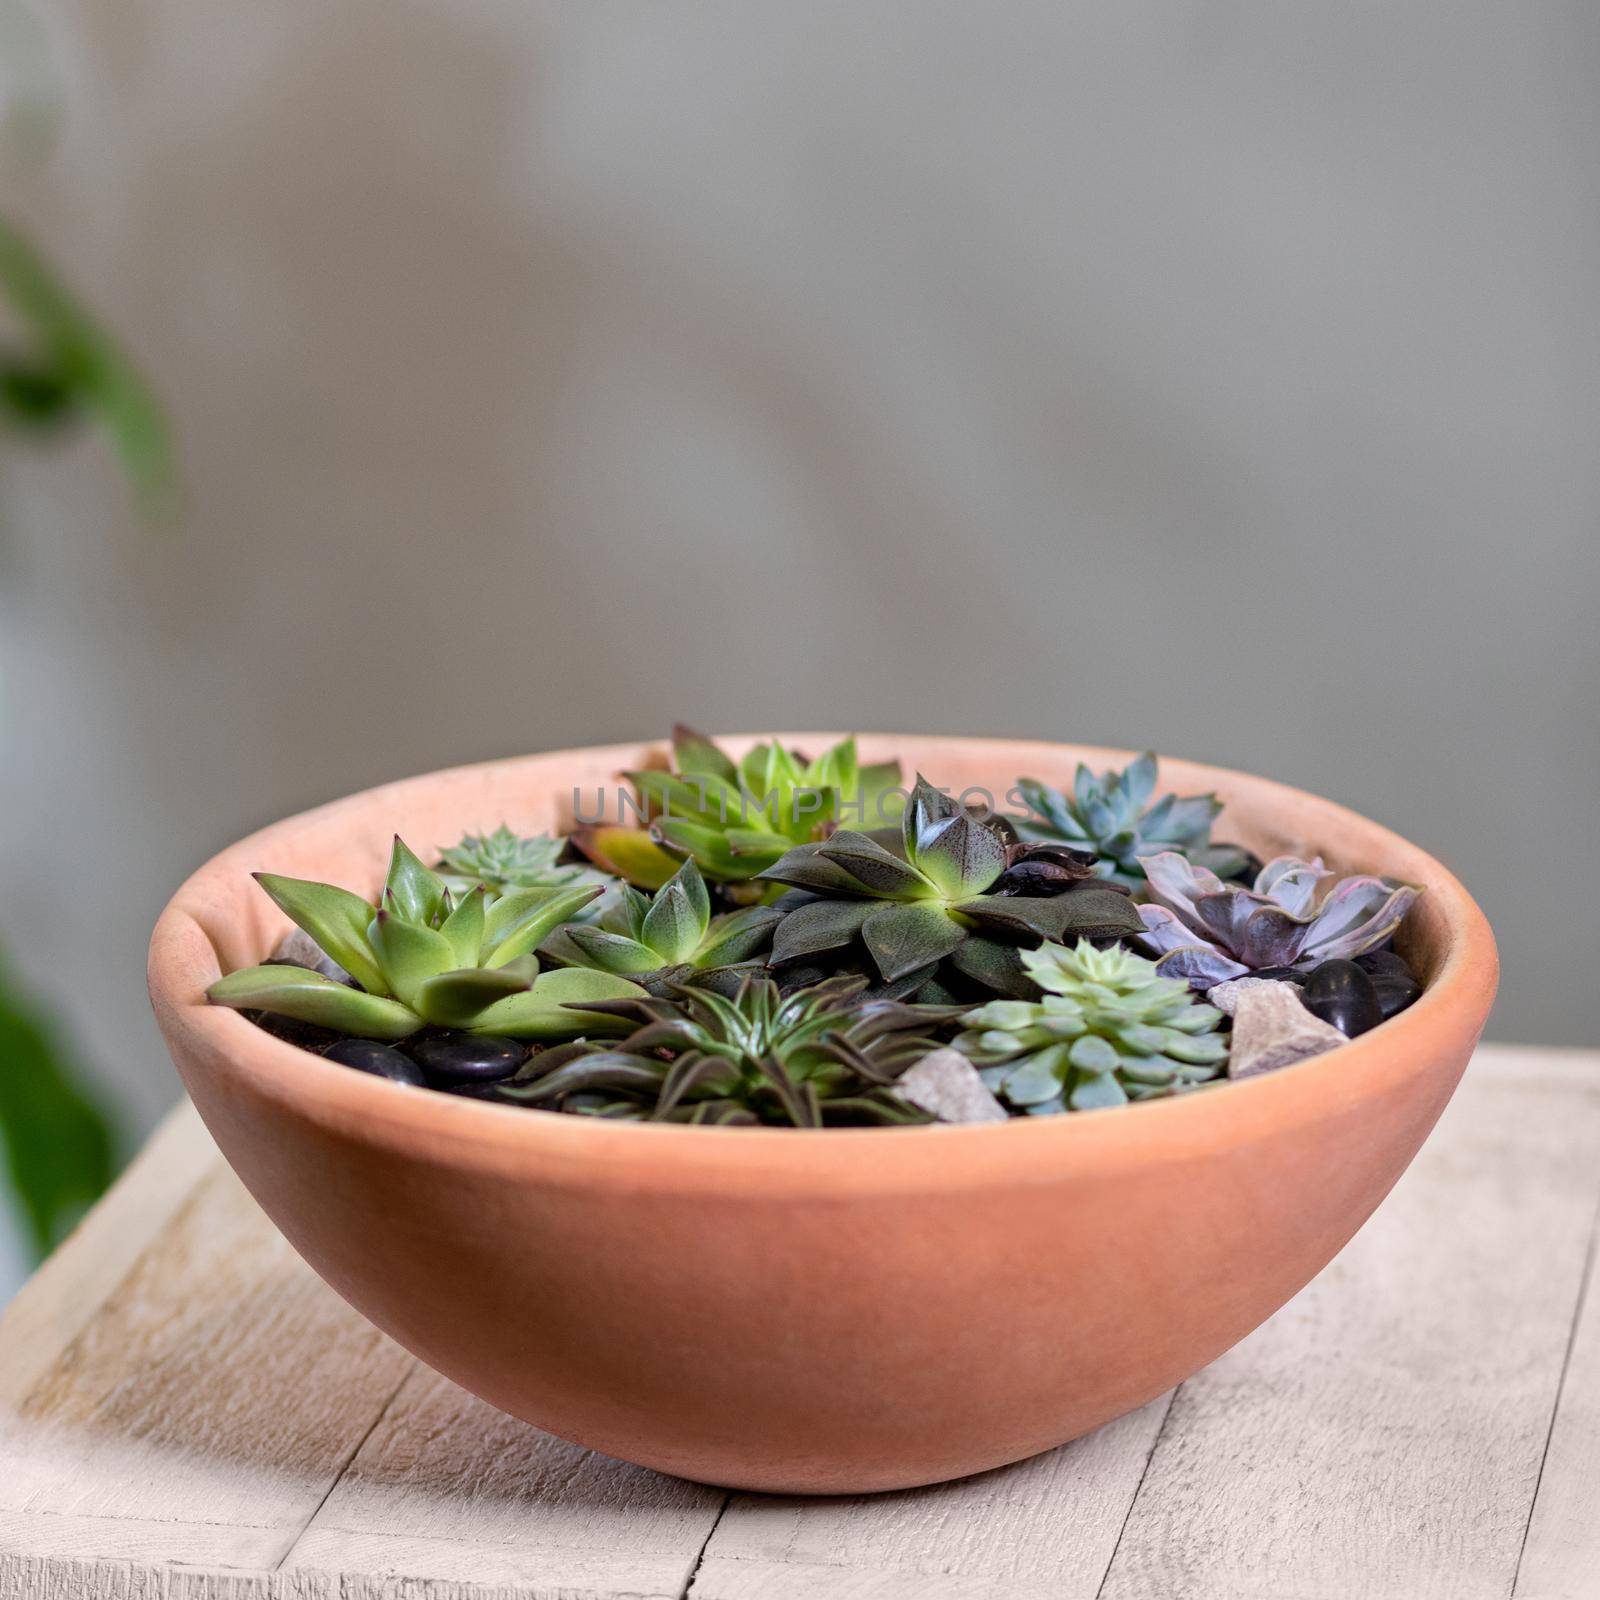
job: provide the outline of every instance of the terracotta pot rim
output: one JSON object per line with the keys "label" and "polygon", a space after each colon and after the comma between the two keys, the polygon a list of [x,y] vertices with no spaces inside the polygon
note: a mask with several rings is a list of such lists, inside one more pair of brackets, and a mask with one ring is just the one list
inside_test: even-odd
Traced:
{"label": "terracotta pot rim", "polygon": [[[1478,1028],[1492,1001],[1498,965],[1493,935],[1481,910],[1449,869],[1403,837],[1334,802],[1255,775],[1205,764],[1204,772],[1272,794],[1288,811],[1355,824],[1383,854],[1401,856],[1445,925],[1444,954],[1422,997],[1405,1012],[1334,1051],[1281,1070],[1204,1092],[1089,1112],[984,1125],[804,1130],[610,1122],[417,1090],[345,1068],[273,1037],[237,1013],[204,1002],[204,986],[221,971],[212,942],[194,911],[221,870],[246,872],[245,862],[283,831],[348,810],[363,817],[383,795],[529,759],[518,757],[447,769],[350,795],[259,830],[210,859],[179,888],[156,925],[150,948],[149,989],[165,1031],[182,1033],[196,1055],[226,1069],[251,1073],[267,1092],[317,1119],[362,1130],[362,1138],[409,1145],[424,1130],[438,1149],[453,1147],[481,1162],[499,1150],[518,1167],[536,1150],[580,1181],[592,1182],[598,1164],[646,1187],[703,1181],[709,1170],[722,1182],[752,1181],[770,1193],[780,1168],[803,1190],[824,1179],[830,1192],[877,1192],[930,1182],[928,1156],[937,1147],[940,1185],[981,1185],[1003,1168],[1015,1181],[1021,1164],[1048,1180],[1078,1151],[1099,1145],[1098,1160],[1119,1149],[1130,1163],[1191,1159],[1223,1142],[1264,1138],[1380,1090],[1387,1077],[1427,1058],[1431,1042],[1469,1021]],[[958,744],[1002,756],[1009,750],[1036,752],[1046,740],[863,734],[862,738]],[[718,736],[735,750],[759,737],[817,746],[841,734],[803,733]],[[1135,752],[1049,741],[1050,746],[1094,762],[1125,760]],[[628,744],[536,753],[540,759],[633,755],[639,746]],[[873,1165],[863,1171],[859,1156],[863,1141],[873,1142]]]}

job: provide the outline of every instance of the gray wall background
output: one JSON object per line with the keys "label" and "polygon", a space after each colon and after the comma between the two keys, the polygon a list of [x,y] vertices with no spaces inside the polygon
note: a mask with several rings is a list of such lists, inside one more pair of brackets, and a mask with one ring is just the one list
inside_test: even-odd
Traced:
{"label": "gray wall background", "polygon": [[189,868],[244,830],[398,774],[535,747],[654,734],[680,714],[711,728],[809,724],[1034,735],[1143,745],[1261,771],[1349,802],[1443,854],[1485,902],[1504,945],[1499,1038],[1600,1045],[1592,987],[1600,856],[1594,835],[1600,396],[1600,10],[1584,3],[1073,5],[530,4],[528,0],[55,0],[71,98],[66,137],[47,169],[7,176],[7,197],[133,346],[174,408],[191,495],[184,525],[159,537],[133,527],[116,474],[96,443],[0,459],[1,871],[8,943],[142,1129],[176,1093],[142,999],[144,939],[163,898]]}

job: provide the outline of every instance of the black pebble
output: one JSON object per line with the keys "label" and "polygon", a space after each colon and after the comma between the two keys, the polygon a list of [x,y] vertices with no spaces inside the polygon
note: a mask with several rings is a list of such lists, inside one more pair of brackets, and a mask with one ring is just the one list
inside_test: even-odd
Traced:
{"label": "black pebble", "polygon": [[1387,1020],[1415,1002],[1423,992],[1420,984],[1410,977],[1386,974],[1372,974],[1372,981],[1378,1000],[1383,1019]]}
{"label": "black pebble", "polygon": [[422,1069],[428,1082],[435,1087],[448,1088],[471,1084],[487,1084],[509,1077],[523,1064],[528,1052],[525,1046],[513,1039],[465,1032],[447,1032],[420,1036],[407,1042],[406,1051]]}
{"label": "black pebble", "polygon": [[1414,982],[1414,975],[1405,960],[1396,952],[1391,949],[1378,949],[1356,957],[1354,963],[1374,978],[1383,977],[1397,977]]}
{"label": "black pebble", "polygon": [[1301,1001],[1312,1013],[1353,1038],[1376,1026],[1385,1018],[1372,978],[1352,961],[1330,960],[1322,963],[1312,970],[1302,989]]}
{"label": "black pebble", "polygon": [[400,1051],[377,1041],[355,1038],[341,1038],[323,1052],[324,1058],[357,1070],[404,1084],[422,1085],[425,1079],[417,1064]]}
{"label": "black pebble", "polygon": [[315,1052],[344,1037],[335,1030],[266,1011],[252,1011],[247,1013],[256,1024],[271,1035],[299,1047]]}

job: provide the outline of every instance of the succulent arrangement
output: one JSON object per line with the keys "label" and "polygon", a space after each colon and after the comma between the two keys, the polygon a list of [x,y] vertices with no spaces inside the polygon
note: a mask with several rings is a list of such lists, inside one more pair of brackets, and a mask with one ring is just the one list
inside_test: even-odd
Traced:
{"label": "succulent arrangement", "polygon": [[1011,792],[1027,809],[1014,815],[952,797],[919,773],[906,792],[898,763],[861,764],[853,737],[810,757],[771,741],[733,758],[708,738],[679,726],[668,766],[623,773],[633,817],[581,825],[565,835],[522,836],[504,824],[441,848],[431,867],[397,838],[378,897],[262,872],[257,880],[297,928],[266,963],[222,976],[207,993],[291,1042],[359,1071],[503,1104],[618,1120],[805,1128],[896,1125],[1083,1112],[1183,1094],[1315,1053],[1389,1019],[1423,992],[1393,940],[1420,890],[1365,873],[1333,881],[1320,859],[1258,859],[1211,834],[1223,808],[1214,795],[1156,795],[1160,767],[1150,754],[1098,777],[1080,766],[1070,795],[1027,777]]}

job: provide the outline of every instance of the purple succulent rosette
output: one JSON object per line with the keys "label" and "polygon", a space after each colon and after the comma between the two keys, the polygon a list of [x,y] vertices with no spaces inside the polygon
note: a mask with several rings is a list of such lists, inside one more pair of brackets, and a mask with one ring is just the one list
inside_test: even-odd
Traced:
{"label": "purple succulent rosette", "polygon": [[1161,975],[1185,980],[1197,991],[1263,969],[1312,966],[1331,959],[1351,959],[1383,943],[1394,932],[1422,890],[1387,877],[1361,875],[1343,878],[1318,903],[1317,887],[1328,872],[1320,858],[1277,857],[1266,864],[1251,887],[1226,882],[1174,851],[1138,859],[1146,874],[1151,902],[1137,908],[1145,924],[1144,943],[1158,955]]}

